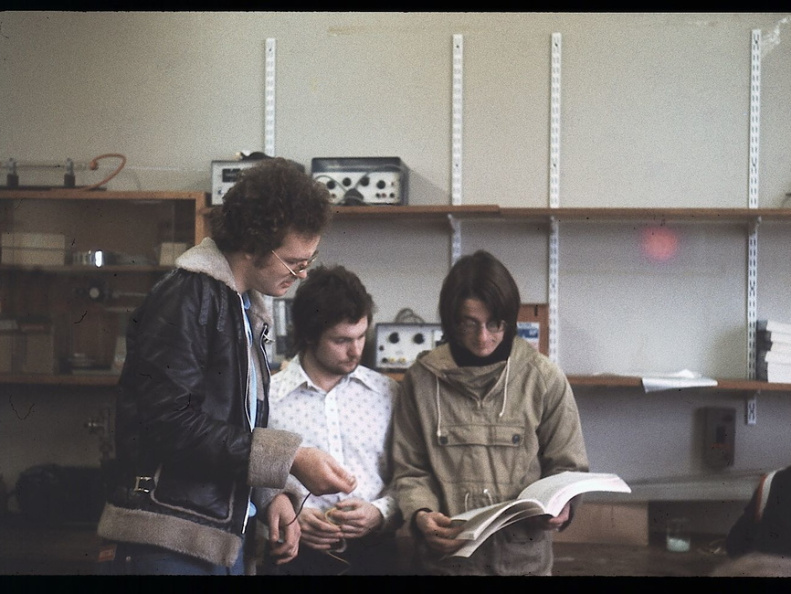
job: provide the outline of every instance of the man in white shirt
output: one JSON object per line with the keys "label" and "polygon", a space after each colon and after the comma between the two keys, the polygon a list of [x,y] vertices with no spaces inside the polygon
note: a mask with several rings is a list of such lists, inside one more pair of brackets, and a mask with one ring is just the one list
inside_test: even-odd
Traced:
{"label": "man in white shirt", "polygon": [[267,569],[281,575],[381,575],[395,573],[398,561],[394,535],[402,520],[395,499],[387,488],[390,476],[389,452],[392,409],[400,387],[393,379],[360,365],[368,329],[372,319],[373,301],[358,277],[341,266],[315,268],[297,289],[292,305],[294,350],[297,354],[280,372],[273,375],[270,391],[270,428],[296,431],[303,437],[305,445],[319,448],[333,455],[357,480],[357,486],[350,494],[311,496],[298,481],[290,477],[286,489],[297,508],[305,501],[298,518],[301,530],[299,554],[292,562]]}

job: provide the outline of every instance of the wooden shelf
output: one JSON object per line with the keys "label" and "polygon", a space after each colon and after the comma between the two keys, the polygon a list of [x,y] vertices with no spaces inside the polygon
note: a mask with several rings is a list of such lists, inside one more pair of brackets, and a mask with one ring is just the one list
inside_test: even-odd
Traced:
{"label": "wooden shelf", "polygon": [[52,188],[45,190],[6,189],[0,192],[0,199],[13,199],[17,200],[26,199],[69,200],[128,200],[159,202],[163,201],[178,200],[198,201],[205,200],[206,192],[188,191],[90,191],[86,191],[78,188],[74,189],[64,188]]}
{"label": "wooden shelf", "polygon": [[78,266],[72,265],[50,266],[0,265],[0,271],[37,271],[60,274],[78,274],[117,273],[149,273],[166,272],[171,270],[172,266],[146,265],[111,265],[98,267],[92,266]]}
{"label": "wooden shelf", "polygon": [[[718,385],[692,388],[672,389],[666,391],[694,390],[740,392],[791,392],[791,384],[781,383],[771,383],[753,380],[728,378],[730,379],[717,379]],[[642,388],[642,378],[634,376],[600,375],[568,375],[567,378],[572,387],[628,388]],[[403,378],[404,374],[400,372],[386,372],[384,374],[400,382]]]}
{"label": "wooden shelf", "polygon": [[555,217],[560,220],[591,221],[613,221],[630,220],[696,222],[750,222],[757,219],[778,220],[791,220],[791,209],[704,208],[554,208],[502,208],[501,215],[506,218],[524,218]]}
{"label": "wooden shelf", "polygon": [[[115,385],[120,377],[116,374],[101,374],[20,375],[12,374],[0,374],[0,384],[83,385],[106,386]],[[791,384],[762,382],[754,380],[738,379],[718,379],[718,386],[687,388],[682,390],[695,390],[741,392],[791,392]],[[575,387],[628,388],[642,388],[642,382],[641,377],[598,375],[568,375],[569,384]],[[398,381],[403,379],[404,374],[400,372],[385,372],[386,375]]]}
{"label": "wooden shelf", "polygon": [[760,209],[734,208],[592,208],[501,207],[496,205],[482,204],[477,205],[351,206],[337,206],[333,208],[335,216],[342,218],[382,219],[421,218],[443,218],[449,216],[461,218],[479,218],[521,220],[549,220],[554,217],[560,220],[587,221],[617,221],[626,220],[708,222],[749,222],[757,220],[791,220],[791,208]]}
{"label": "wooden shelf", "polygon": [[48,189],[25,190],[21,189],[5,189],[0,192],[0,200],[42,200],[75,201],[81,200],[92,201],[120,201],[157,204],[169,201],[185,201],[194,203],[194,233],[195,243],[199,243],[206,235],[207,228],[204,214],[208,198],[208,193],[199,191],[108,191],[100,190],[88,191],[78,188],[74,189],[55,187]]}
{"label": "wooden shelf", "polygon": [[[779,383],[771,383],[762,381],[733,378],[717,379],[717,386],[674,389],[670,391],[687,390],[726,391],[736,391],[755,392],[759,391],[772,392],[791,392],[791,384]],[[625,388],[642,388],[642,378],[630,376],[598,375],[591,376],[579,375],[569,375],[568,380],[572,386],[586,387]]]}
{"label": "wooden shelf", "polygon": [[486,217],[500,217],[502,209],[496,205],[440,205],[406,206],[334,206],[333,211],[334,215],[340,218],[386,219],[391,218],[399,219],[404,218],[417,218],[440,219],[447,218],[448,215],[473,218]]}
{"label": "wooden shelf", "polygon": [[95,374],[68,374],[46,375],[42,374],[32,375],[8,374],[0,374],[0,384],[50,385],[79,386],[115,386],[118,382],[120,375],[109,373],[99,373]]}

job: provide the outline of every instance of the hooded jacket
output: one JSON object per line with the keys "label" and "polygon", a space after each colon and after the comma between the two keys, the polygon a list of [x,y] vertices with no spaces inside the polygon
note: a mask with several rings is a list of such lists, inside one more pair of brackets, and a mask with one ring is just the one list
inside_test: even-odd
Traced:
{"label": "hooded jacket", "polygon": [[[290,432],[266,429],[268,372],[263,344],[270,320],[261,294],[251,290],[249,316],[257,356],[250,357],[241,301],[229,263],[209,237],[176,260],[176,269],[155,285],[141,306],[131,316],[127,333],[127,354],[119,385],[116,410],[116,476],[98,526],[98,535],[111,540],[147,544],[190,555],[217,565],[232,566],[241,551],[252,487],[283,488],[302,438]],[[258,381],[258,413],[254,423],[249,420],[248,387],[249,359],[256,365]]]}
{"label": "hooded jacket", "polygon": [[[402,396],[394,414],[394,479],[397,500],[405,518],[410,522],[417,510],[428,509],[450,516],[472,509],[513,499],[527,486],[540,478],[566,471],[588,471],[588,463],[577,407],[568,381],[557,366],[522,339],[515,337],[508,360],[488,365],[460,367],[455,363],[447,343],[421,355],[405,374]],[[440,572],[546,574],[551,570],[551,537],[541,530],[530,529],[526,523],[519,523],[494,535],[468,559],[451,558]]]}

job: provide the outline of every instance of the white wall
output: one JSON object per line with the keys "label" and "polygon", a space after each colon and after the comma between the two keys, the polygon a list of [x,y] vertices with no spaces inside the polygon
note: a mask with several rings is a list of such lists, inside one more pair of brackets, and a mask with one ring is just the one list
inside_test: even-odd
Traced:
{"label": "white wall", "polygon": [[[210,161],[231,158],[237,150],[263,150],[265,40],[277,39],[275,152],[308,166],[312,157],[400,156],[409,167],[411,204],[450,204],[452,35],[464,34],[463,203],[548,206],[550,37],[562,33],[561,207],[747,207],[748,181],[751,31],[762,33],[759,206],[780,208],[791,189],[791,13],[632,14],[628,13],[124,13],[0,12],[0,161],[87,161],[101,153],[121,152],[129,159],[126,168],[109,184],[112,189],[210,189]],[[745,377],[746,240],[741,226],[671,225],[679,237],[679,255],[670,263],[647,262],[639,247],[640,223],[561,223],[559,361],[567,372],[691,369],[722,377]],[[742,409],[742,395],[607,393],[580,391],[579,399],[593,466],[634,478],[702,473],[694,411],[714,399]],[[436,302],[450,254],[448,227],[438,224],[336,221],[321,247],[323,262],[339,262],[358,272],[378,303],[378,321],[389,321],[407,306],[428,321],[437,321]],[[464,223],[463,252],[489,248],[513,270],[525,302],[547,301],[546,230],[527,223]],[[791,415],[789,395],[760,397],[758,426],[737,426],[737,471],[787,465],[791,437],[779,420]],[[760,228],[758,315],[791,320],[789,227],[767,223]],[[19,468],[59,452],[37,439],[32,450],[0,455],[0,471],[12,480]],[[60,183],[62,173],[20,171],[21,183]],[[19,421],[0,398],[0,444]],[[108,159],[99,172],[78,172],[78,184],[96,182],[116,166]],[[50,398],[38,406],[75,408],[79,398]],[[75,439],[85,440],[84,429],[75,426]]]}

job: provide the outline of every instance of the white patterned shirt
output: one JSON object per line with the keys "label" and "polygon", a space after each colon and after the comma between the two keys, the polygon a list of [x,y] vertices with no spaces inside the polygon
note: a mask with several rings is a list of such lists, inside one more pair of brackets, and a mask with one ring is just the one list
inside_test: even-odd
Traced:
{"label": "white patterned shirt", "polygon": [[[316,447],[329,453],[358,480],[354,491],[348,495],[343,493],[318,496],[310,495],[304,505],[326,511],[348,496],[358,497],[373,504],[382,514],[384,521],[382,528],[386,530],[398,515],[398,507],[394,498],[387,488],[390,472],[388,448],[391,436],[392,412],[399,389],[398,383],[391,378],[360,365],[352,372],[343,377],[328,393],[315,385],[306,374],[297,355],[283,370],[272,376],[269,399],[270,405],[269,428],[292,431],[303,436],[302,447]],[[290,475],[285,489],[302,500],[308,495],[307,489]]]}

